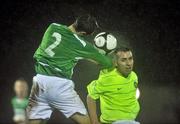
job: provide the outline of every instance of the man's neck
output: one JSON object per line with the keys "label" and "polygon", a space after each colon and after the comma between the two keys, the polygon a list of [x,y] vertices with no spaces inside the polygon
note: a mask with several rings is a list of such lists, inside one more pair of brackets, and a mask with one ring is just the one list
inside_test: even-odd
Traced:
{"label": "man's neck", "polygon": [[74,24],[70,25],[68,28],[74,33],[77,33],[73,25]]}
{"label": "man's neck", "polygon": [[82,31],[83,32],[77,32],[75,29],[73,24],[68,27],[73,33],[74,33],[78,35],[86,35],[86,33]]}
{"label": "man's neck", "polygon": [[120,73],[118,74],[125,78],[127,78],[128,77],[130,73],[128,75],[122,74],[117,68],[117,72]]}

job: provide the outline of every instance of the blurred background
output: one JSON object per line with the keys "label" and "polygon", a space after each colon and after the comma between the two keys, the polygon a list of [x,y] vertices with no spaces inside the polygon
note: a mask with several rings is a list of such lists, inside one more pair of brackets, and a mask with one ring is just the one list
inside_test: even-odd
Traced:
{"label": "blurred background", "polygon": [[[90,0],[85,2],[72,0],[61,2],[63,1],[42,1],[44,0],[37,1],[25,2],[9,1],[7,0],[0,3],[0,25],[1,33],[0,40],[0,75],[0,124],[8,124],[12,123],[13,112],[11,104],[11,99],[14,95],[13,86],[15,80],[20,77],[24,77],[28,82],[28,84],[31,88],[32,82],[32,78],[35,73],[33,65],[33,60],[32,56],[40,43],[44,32],[50,23],[55,22],[67,25],[70,25],[78,15],[85,13],[90,13],[96,17],[101,27],[111,32],[117,37],[119,44],[130,43],[134,52],[135,66],[134,70],[136,71],[139,77],[139,87],[141,91],[141,96],[139,100],[141,105],[141,110],[138,116],[137,120],[144,124],[180,124],[180,79],[180,74],[179,70],[180,64],[179,60],[180,56],[180,1],[168,2],[161,0],[154,1],[150,0],[146,2],[141,1],[137,2],[128,0],[104,0],[100,1]],[[86,99],[86,85],[92,80],[97,78],[99,71],[99,67],[87,61],[80,61],[75,68],[73,79],[80,96],[85,103]],[[61,113],[55,111],[47,124],[76,124],[70,120],[65,118]]]}

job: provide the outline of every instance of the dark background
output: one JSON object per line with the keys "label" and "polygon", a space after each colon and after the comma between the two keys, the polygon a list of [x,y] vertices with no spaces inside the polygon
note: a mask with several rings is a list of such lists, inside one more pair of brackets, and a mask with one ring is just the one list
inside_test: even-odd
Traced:
{"label": "dark background", "polygon": [[[142,124],[180,124],[180,84],[179,79],[180,39],[180,3],[176,1],[167,2],[162,0],[152,1],[143,1],[139,2],[120,0],[88,1],[84,2],[72,1],[74,0],[64,2],[60,1],[35,1],[27,2],[7,1],[8,0],[1,2],[0,9],[0,25],[1,29],[0,46],[0,75],[0,124],[12,123],[12,119],[13,113],[10,101],[14,95],[13,88],[13,84],[16,79],[20,77],[24,77],[28,81],[30,88],[32,84],[32,76],[35,75],[32,56],[34,52],[40,43],[44,32],[50,23],[55,22],[70,25],[77,16],[87,12],[96,16],[101,27],[115,34],[120,44],[123,43],[130,43],[134,51],[135,61],[135,70],[139,77],[139,85],[141,92],[140,102],[141,106],[141,110],[137,118]],[[76,67],[73,78],[76,85],[76,88],[85,103],[86,93],[86,86],[91,80],[96,79],[99,72],[98,66],[86,61],[80,61]],[[73,123],[72,121],[65,118],[61,113],[55,112],[49,122],[49,123],[58,123],[60,124]]]}

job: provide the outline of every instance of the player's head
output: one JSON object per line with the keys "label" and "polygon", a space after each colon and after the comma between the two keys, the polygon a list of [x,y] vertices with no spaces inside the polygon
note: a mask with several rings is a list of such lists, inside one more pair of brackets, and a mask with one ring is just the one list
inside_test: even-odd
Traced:
{"label": "player's head", "polygon": [[131,49],[127,47],[122,46],[118,48],[117,48],[114,53],[115,53],[115,60],[114,58],[115,65],[120,73],[125,77],[127,77],[131,72],[132,71],[134,62],[132,53]]}
{"label": "player's head", "polygon": [[93,33],[98,26],[97,22],[95,18],[95,17],[92,16],[88,14],[80,16],[79,16],[74,23],[73,26],[75,29],[77,33],[84,35],[88,35]]}
{"label": "player's head", "polygon": [[26,97],[28,92],[28,85],[26,81],[27,80],[22,79],[24,78],[20,78],[16,80],[14,84],[14,90],[17,97],[22,98]]}

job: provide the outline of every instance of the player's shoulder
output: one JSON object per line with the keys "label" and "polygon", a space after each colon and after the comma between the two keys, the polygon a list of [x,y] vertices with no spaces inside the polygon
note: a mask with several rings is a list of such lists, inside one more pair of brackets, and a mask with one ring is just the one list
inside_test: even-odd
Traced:
{"label": "player's shoulder", "polygon": [[131,73],[131,77],[135,79],[138,79],[138,77],[136,73],[137,72],[132,71]]}
{"label": "player's shoulder", "polygon": [[112,68],[114,69],[104,69],[100,71],[99,78],[98,79],[99,85],[104,86],[108,86],[109,84],[110,81],[112,85],[113,82],[114,83],[118,82],[116,81],[119,80],[119,74],[116,73],[116,68]]}
{"label": "player's shoulder", "polygon": [[[80,44],[76,46],[81,46],[82,50],[86,50],[85,49],[90,52],[95,53],[93,52],[97,51],[93,45],[93,44],[88,41],[85,37],[78,35],[74,33],[73,35],[75,40],[75,41],[79,41],[74,43]],[[82,46],[83,46],[83,47],[82,48]]]}
{"label": "player's shoulder", "polygon": [[50,23],[50,26],[64,26],[62,24],[58,23]]}
{"label": "player's shoulder", "polygon": [[116,68],[111,68],[109,69],[104,69],[100,71],[100,76],[104,78],[110,78],[111,76],[111,78],[118,75],[116,73]]}
{"label": "player's shoulder", "polygon": [[134,71],[132,71],[131,74],[135,76],[137,76],[137,73]]}
{"label": "player's shoulder", "polygon": [[54,28],[63,29],[67,29],[67,26],[59,23],[50,23],[49,28]]}
{"label": "player's shoulder", "polygon": [[11,99],[11,103],[14,104],[15,103],[17,98],[15,96]]}

